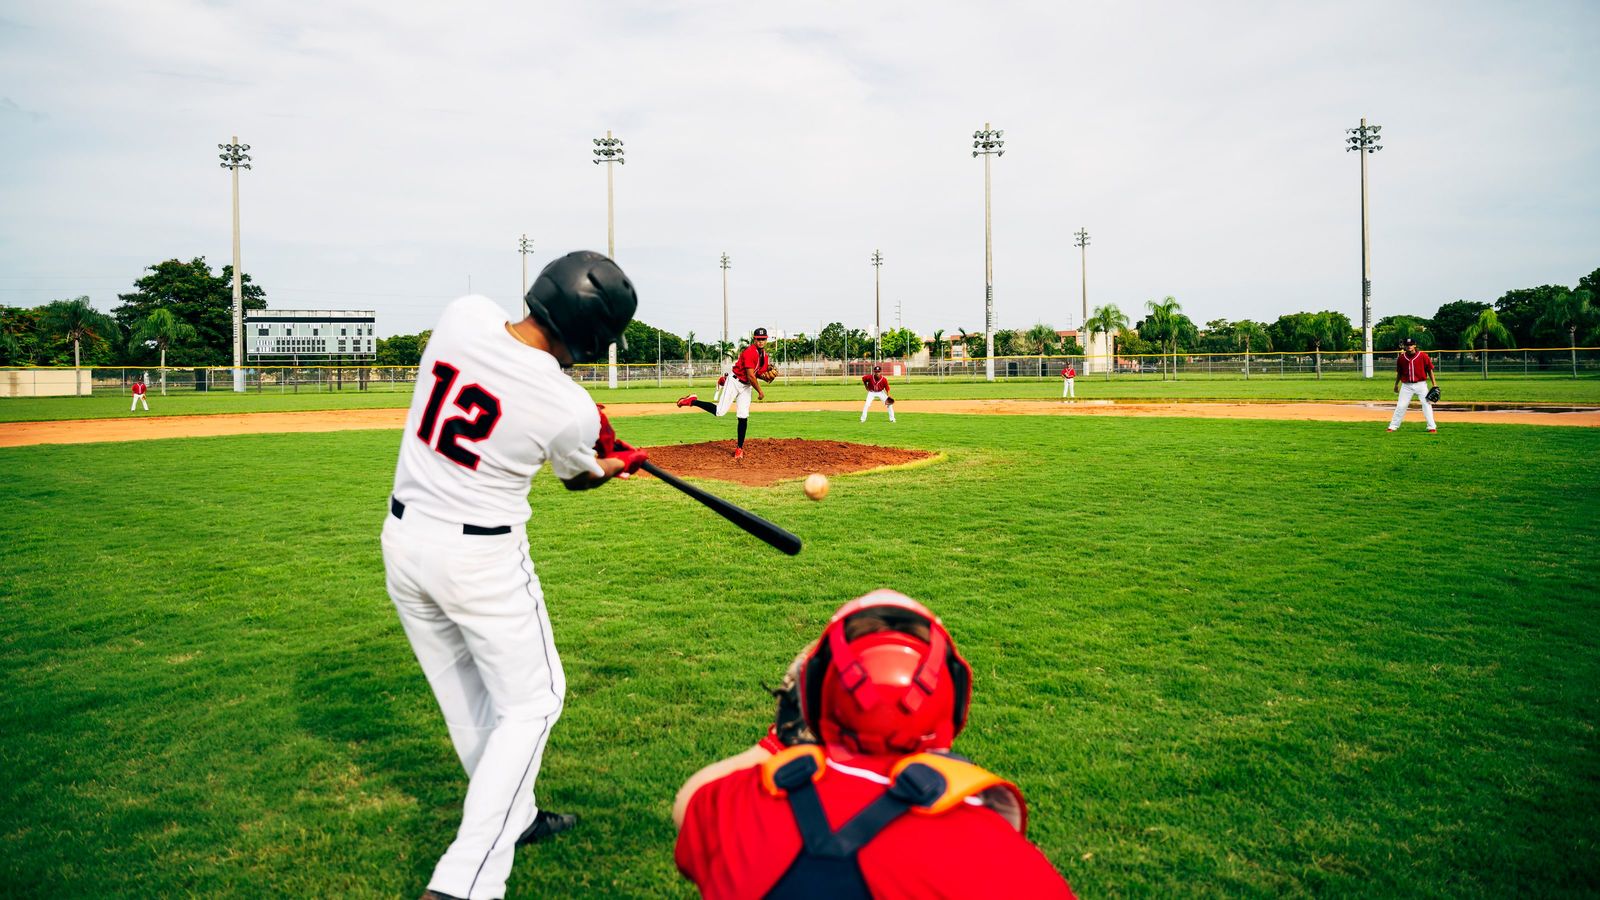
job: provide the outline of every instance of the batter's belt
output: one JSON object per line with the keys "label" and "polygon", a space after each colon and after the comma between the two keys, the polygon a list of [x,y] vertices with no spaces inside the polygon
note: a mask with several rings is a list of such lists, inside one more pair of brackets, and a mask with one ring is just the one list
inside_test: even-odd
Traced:
{"label": "batter's belt", "polygon": [[[461,528],[464,535],[500,535],[509,534],[512,530],[511,526],[483,526],[468,524],[463,524]],[[397,519],[403,519],[406,508],[405,504],[395,498],[391,497],[390,506],[390,512]]]}

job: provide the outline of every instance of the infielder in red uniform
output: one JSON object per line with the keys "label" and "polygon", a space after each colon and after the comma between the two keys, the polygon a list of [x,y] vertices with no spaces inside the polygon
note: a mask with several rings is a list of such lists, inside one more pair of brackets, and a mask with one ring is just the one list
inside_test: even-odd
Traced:
{"label": "infielder in red uniform", "polygon": [[524,299],[529,314],[513,324],[487,296],[464,296],[446,307],[425,350],[402,438],[382,543],[388,593],[445,720],[453,745],[468,777],[460,827],[434,869],[425,900],[504,897],[516,847],[573,827],[577,818],[537,807],[534,788],[549,734],[562,712],[566,684],[540,584],[528,551],[529,490],[532,477],[546,465],[571,490],[591,488],[642,465],[644,454],[618,441],[591,398],[562,369],[603,357],[609,344],[619,342],[638,304],[632,284],[611,260],[596,252],[567,254],[546,266]]}
{"label": "infielder in red uniform", "polygon": [[1413,338],[1406,338],[1403,343],[1403,351],[1397,358],[1394,390],[1399,395],[1396,407],[1387,430],[1392,433],[1400,427],[1413,394],[1420,402],[1429,433],[1435,433],[1437,429],[1431,404],[1427,397],[1429,384],[1437,385],[1432,362],[1427,353],[1419,350]]}
{"label": "infielder in red uniform", "polygon": [[130,407],[130,411],[136,410],[139,405],[143,404],[145,411],[149,410],[148,404],[146,399],[147,385],[142,381],[134,381],[131,387],[133,402]]}
{"label": "infielder in red uniform", "polygon": [[1064,380],[1064,389],[1063,398],[1075,398],[1075,385],[1076,369],[1069,363],[1062,371],[1062,376]]}
{"label": "infielder in red uniform", "polygon": [[871,374],[863,375],[862,381],[867,393],[860,419],[863,423],[867,420],[868,412],[874,399],[884,402],[891,423],[895,422],[894,402],[890,395],[890,385],[886,377],[881,374],[881,366],[874,366]]}
{"label": "infielder in red uniform", "polygon": [[700,400],[694,393],[677,400],[678,407],[694,406],[719,417],[724,416],[730,407],[735,407],[737,420],[737,442],[733,459],[743,459],[743,446],[747,432],[751,392],[764,401],[761,380],[771,381],[773,369],[764,348],[768,338],[767,329],[758,327],[754,330],[752,342],[740,352],[734,363],[730,379],[721,388],[716,404]]}
{"label": "infielder in red uniform", "polygon": [[841,606],[819,639],[798,657],[788,676],[803,728],[780,721],[757,746],[694,774],[679,792],[673,812],[680,829],[674,857],[679,869],[707,898],[802,897],[853,898],[1072,898],[1071,888],[1026,836],[1027,808],[1017,787],[948,751],[965,724],[971,696],[971,670],[940,621],[921,604],[893,591],[879,590]]}

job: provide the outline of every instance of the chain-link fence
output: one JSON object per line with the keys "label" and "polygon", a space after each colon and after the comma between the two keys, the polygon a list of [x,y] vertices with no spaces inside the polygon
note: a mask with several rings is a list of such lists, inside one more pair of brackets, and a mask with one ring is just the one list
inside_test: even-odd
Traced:
{"label": "chain-link fence", "polygon": [[[1360,352],[1309,353],[1130,355],[1115,358],[1075,356],[1012,356],[995,358],[996,380],[1059,380],[1062,370],[1070,364],[1083,379],[1140,380],[1348,379],[1362,377]],[[231,368],[83,367],[0,368],[0,397],[127,394],[135,381],[145,382],[153,393],[193,392],[232,392]],[[1478,351],[1429,351],[1439,373],[1458,377],[1600,377],[1600,347]],[[248,368],[244,380],[247,392],[411,392],[418,373],[415,366],[302,366]],[[661,386],[710,388],[728,365],[714,360],[676,361],[617,365],[618,388]],[[809,358],[774,361],[781,383],[852,383],[873,366],[872,360]],[[894,359],[881,362],[892,378],[982,382],[986,377],[986,359],[978,358],[910,363]],[[609,384],[608,364],[574,366],[569,372],[574,380],[587,385]],[[1393,378],[1395,352],[1375,353],[1374,378]]]}

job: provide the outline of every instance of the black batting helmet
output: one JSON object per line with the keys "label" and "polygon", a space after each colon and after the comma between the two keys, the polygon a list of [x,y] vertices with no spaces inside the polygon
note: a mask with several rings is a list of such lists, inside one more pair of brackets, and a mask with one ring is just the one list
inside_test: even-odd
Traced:
{"label": "black batting helmet", "polygon": [[625,350],[624,330],[637,309],[637,296],[631,281],[611,259],[597,252],[575,251],[552,261],[542,270],[524,298],[529,314],[564,344],[576,363],[593,362],[606,354],[608,345],[615,343]]}

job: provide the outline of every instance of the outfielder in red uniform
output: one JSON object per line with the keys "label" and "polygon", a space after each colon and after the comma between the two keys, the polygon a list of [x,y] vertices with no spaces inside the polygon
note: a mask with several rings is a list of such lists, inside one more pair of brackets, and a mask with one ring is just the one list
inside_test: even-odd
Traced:
{"label": "outfielder in red uniform", "polygon": [[131,387],[133,398],[133,402],[130,407],[130,411],[136,410],[139,405],[143,404],[145,411],[149,410],[148,404],[146,398],[147,385],[142,381],[134,381]]}
{"label": "outfielder in red uniform", "polygon": [[873,400],[881,400],[885,405],[891,423],[895,422],[894,401],[890,394],[890,385],[886,377],[881,374],[881,366],[874,366],[871,374],[863,375],[861,379],[867,393],[863,407],[860,422],[865,422]]}
{"label": "outfielder in red uniform", "polygon": [[674,860],[706,898],[800,897],[857,898],[1073,898],[1070,887],[1039,850],[1025,838],[1026,806],[1017,787],[948,751],[965,722],[971,693],[971,670],[939,620],[922,605],[894,591],[879,590],[845,604],[790,671],[804,728],[788,747],[778,725],[758,746],[700,771],[680,790],[673,814],[680,827]]}
{"label": "outfielder in red uniform", "polygon": [[1075,382],[1076,372],[1075,368],[1070,363],[1062,371],[1062,376],[1064,380],[1064,387],[1063,398],[1075,398]]}
{"label": "outfielder in red uniform", "polygon": [[1437,385],[1432,362],[1427,353],[1419,350],[1413,338],[1406,338],[1403,343],[1403,351],[1396,358],[1396,376],[1394,389],[1398,396],[1397,404],[1387,431],[1394,432],[1400,427],[1413,395],[1420,401],[1429,433],[1435,433],[1437,429],[1431,403],[1427,397],[1429,383]]}
{"label": "outfielder in red uniform", "polygon": [[770,381],[775,373],[764,347],[768,339],[767,329],[758,327],[754,330],[752,342],[741,351],[735,360],[730,378],[721,388],[715,404],[701,400],[693,393],[677,400],[678,407],[694,406],[719,417],[724,416],[730,407],[736,408],[737,426],[737,442],[733,459],[743,459],[743,447],[747,432],[751,392],[764,401],[764,392],[761,386],[763,380]]}

